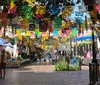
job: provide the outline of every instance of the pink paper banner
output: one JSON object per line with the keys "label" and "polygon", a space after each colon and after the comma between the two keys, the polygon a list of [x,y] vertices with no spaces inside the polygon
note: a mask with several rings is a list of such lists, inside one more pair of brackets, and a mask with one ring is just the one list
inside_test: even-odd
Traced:
{"label": "pink paper banner", "polygon": [[8,14],[12,14],[16,12],[17,6],[16,6],[13,8],[11,10],[9,6],[8,10]]}
{"label": "pink paper banner", "polygon": [[99,11],[100,13],[100,5],[99,3],[96,7],[98,13]]}

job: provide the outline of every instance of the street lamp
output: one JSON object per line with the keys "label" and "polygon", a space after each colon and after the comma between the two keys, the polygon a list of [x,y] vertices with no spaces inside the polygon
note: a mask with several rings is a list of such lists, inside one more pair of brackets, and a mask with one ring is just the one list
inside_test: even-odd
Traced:
{"label": "street lamp", "polygon": [[[87,4],[88,6],[88,11],[92,12],[93,14],[90,14],[93,24],[92,25],[92,52],[93,56],[92,63],[89,64],[89,73],[90,81],[90,85],[96,85],[94,84],[98,83],[98,79],[99,67],[96,57],[95,45],[94,34],[95,25],[97,21],[98,16],[96,15],[98,15],[97,10],[96,4],[97,6],[97,2],[98,3],[100,3],[100,0],[88,0],[83,0],[86,6]],[[96,1],[99,1],[98,2]],[[94,13],[95,13],[96,14],[94,14]]]}
{"label": "street lamp", "polygon": [[95,44],[94,35],[94,31],[95,27],[93,25],[92,28],[92,52],[93,56],[92,63],[96,63],[97,64],[96,54],[95,49]]}

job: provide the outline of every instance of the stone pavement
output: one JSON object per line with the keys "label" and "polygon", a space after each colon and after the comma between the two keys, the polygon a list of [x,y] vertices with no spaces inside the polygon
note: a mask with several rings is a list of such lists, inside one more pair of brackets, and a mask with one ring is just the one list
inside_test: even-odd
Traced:
{"label": "stone pavement", "polygon": [[52,65],[29,65],[31,66],[27,66],[19,68],[9,69],[11,68],[7,69],[7,71],[6,78],[4,79],[0,79],[0,85],[88,85],[89,79],[89,73],[88,69],[89,70],[88,66],[82,66],[82,71],[67,71],[55,72],[54,70],[54,66]]}

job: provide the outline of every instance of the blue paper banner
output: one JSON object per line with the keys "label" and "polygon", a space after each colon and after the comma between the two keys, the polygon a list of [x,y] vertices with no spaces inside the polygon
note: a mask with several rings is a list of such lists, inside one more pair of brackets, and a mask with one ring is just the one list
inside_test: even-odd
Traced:
{"label": "blue paper banner", "polygon": [[50,5],[52,6],[49,6],[49,13],[52,15],[59,14],[60,13],[60,9],[58,5],[54,6]]}
{"label": "blue paper banner", "polygon": [[59,31],[58,30],[54,30],[53,35],[54,36],[58,36],[59,35]]}
{"label": "blue paper banner", "polygon": [[79,16],[83,17],[83,13],[76,11],[75,14],[75,16]]}

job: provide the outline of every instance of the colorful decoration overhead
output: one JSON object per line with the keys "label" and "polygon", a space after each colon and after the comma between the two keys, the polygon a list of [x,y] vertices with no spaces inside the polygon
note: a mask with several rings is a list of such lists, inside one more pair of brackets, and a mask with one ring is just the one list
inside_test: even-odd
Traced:
{"label": "colorful decoration overhead", "polygon": [[35,0],[23,0],[29,3],[31,2],[35,2]]}
{"label": "colorful decoration overhead", "polygon": [[[21,41],[23,38],[22,36],[28,37],[28,39],[30,38],[29,37],[34,39],[38,39],[42,44],[43,42],[43,48],[48,49],[47,43],[50,44],[48,41],[49,37],[52,37],[58,41],[56,44],[57,44],[54,48],[53,46],[52,49],[56,48],[59,44],[58,45],[59,41],[60,41],[59,37],[62,37],[62,39],[61,41],[65,43],[66,42],[71,38],[75,38],[77,35],[82,33],[85,26],[86,26],[86,29],[88,29],[87,19],[85,19],[86,22],[84,22],[85,21],[80,17],[83,17],[83,13],[81,12],[76,11],[75,14],[75,15],[80,18],[76,18],[74,21],[70,20],[70,16],[74,9],[74,7],[73,6],[65,5],[67,2],[68,1],[70,4],[70,0],[26,0],[25,0],[21,2],[20,1],[21,5],[16,5],[19,3],[15,3],[18,1],[16,0],[11,0],[10,3],[7,13],[9,14],[5,15],[7,14],[0,13],[0,19],[3,19],[2,23],[0,22],[2,25],[7,24],[5,25],[9,24],[6,19],[7,19],[7,15],[10,15],[11,16],[10,21],[11,19],[13,20],[9,23],[12,24],[13,28],[17,30],[16,34]],[[82,27],[83,22],[86,24],[83,26]],[[98,6],[95,8],[99,9],[99,6]],[[78,25],[81,24],[78,28],[77,24]],[[62,2],[66,1],[65,2],[65,3]],[[17,18],[17,19],[14,18],[18,17]],[[21,30],[23,29],[24,31]],[[29,40],[27,41],[29,42]],[[18,14],[19,13],[21,14]],[[94,14],[93,15],[94,17]],[[19,22],[16,22],[17,21]],[[12,23],[13,22],[15,23]],[[51,42],[52,44],[52,41]]]}
{"label": "colorful decoration overhead", "polygon": [[59,5],[53,5],[49,6],[49,11],[50,15],[56,15],[60,13],[60,9]]}
{"label": "colorful decoration overhead", "polygon": [[25,18],[21,21],[20,20],[20,25],[22,29],[28,29],[29,27],[29,20]]}
{"label": "colorful decoration overhead", "polygon": [[28,6],[22,6],[22,12],[24,16],[24,18],[25,18],[29,19],[33,17],[33,12],[32,7]]}
{"label": "colorful decoration overhead", "polygon": [[62,12],[62,18],[66,18],[67,17],[71,14],[73,10],[73,6],[65,6],[63,11]]}
{"label": "colorful decoration overhead", "polygon": [[16,12],[17,6],[15,5],[13,0],[10,2],[10,6],[8,8],[8,14],[12,14]]}
{"label": "colorful decoration overhead", "polygon": [[11,1],[10,4],[10,9],[13,9],[15,6],[14,1]]}
{"label": "colorful decoration overhead", "polygon": [[39,23],[39,30],[42,32],[46,32],[48,29],[48,22],[45,20],[41,20]]}
{"label": "colorful decoration overhead", "polygon": [[54,30],[53,35],[54,36],[58,36],[59,35],[59,31],[58,30]]}
{"label": "colorful decoration overhead", "polygon": [[45,13],[46,13],[46,6],[36,6],[36,17],[39,18],[43,18]]}
{"label": "colorful decoration overhead", "polygon": [[55,17],[54,20],[54,29],[59,30],[62,28],[62,18],[60,17]]}

